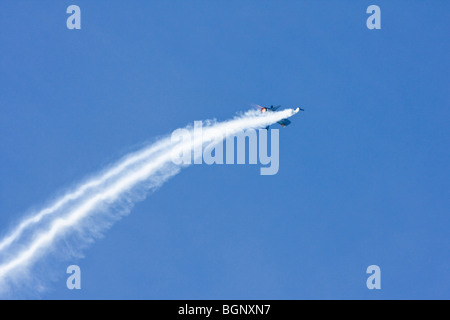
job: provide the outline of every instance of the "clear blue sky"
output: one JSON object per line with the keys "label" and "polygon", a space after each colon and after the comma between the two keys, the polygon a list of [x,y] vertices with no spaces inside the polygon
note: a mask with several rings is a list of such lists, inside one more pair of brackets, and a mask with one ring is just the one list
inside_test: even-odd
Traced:
{"label": "clear blue sky", "polygon": [[[102,168],[139,144],[197,120],[213,118],[225,120],[255,103],[305,107],[306,111],[280,134],[280,172],[274,176],[259,176],[259,165],[195,166],[187,168],[135,207],[129,215],[117,223],[84,252],[85,257],[53,264],[47,291],[35,297],[72,299],[85,298],[192,299],[415,298],[450,298],[449,179],[450,148],[449,41],[449,1],[263,1],[259,0],[169,1],[7,1],[0,4],[0,235],[31,208],[38,208],[61,190]],[[66,290],[66,266],[77,263],[82,269],[82,290]],[[375,263],[382,270],[382,290],[370,292],[366,287],[366,268]],[[81,7],[82,30],[66,29],[66,8],[73,3]],[[368,30],[366,8],[372,4],[380,5],[382,30]],[[38,275],[46,275],[42,265]]]}

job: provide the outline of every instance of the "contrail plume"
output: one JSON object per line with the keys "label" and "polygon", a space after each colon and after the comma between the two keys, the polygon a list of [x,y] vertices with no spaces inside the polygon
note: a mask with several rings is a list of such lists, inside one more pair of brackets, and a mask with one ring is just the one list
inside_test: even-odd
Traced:
{"label": "contrail plume", "polygon": [[[111,221],[119,218],[124,213],[112,213],[107,210],[119,202],[128,211],[142,192],[157,188],[171,177],[179,172],[183,165],[175,165],[172,160],[172,154],[191,151],[206,143],[232,136],[243,130],[263,128],[295,114],[297,110],[287,109],[282,111],[262,114],[256,111],[250,111],[239,117],[223,122],[214,122],[202,130],[202,137],[188,142],[172,142],[169,137],[164,138],[150,146],[127,156],[112,167],[66,194],[51,205],[26,219],[4,239],[0,243],[0,251],[4,251],[6,259],[0,263],[0,284],[21,271],[30,267],[63,237],[66,237],[78,232],[95,233],[108,227],[108,223],[99,225],[90,219],[99,216],[104,216]],[[48,217],[48,223],[41,227],[39,223],[44,217]],[[25,230],[31,235],[21,242]],[[10,246],[14,242],[19,242],[18,246]]]}
{"label": "contrail plume", "polygon": [[168,147],[171,142],[167,140],[163,140],[148,148],[129,155],[115,166],[101,175],[93,178],[77,188],[73,192],[68,193],[48,207],[36,213],[30,215],[30,217],[24,220],[7,236],[0,241],[0,252],[10,246],[13,242],[19,238],[25,229],[41,221],[46,216],[51,214],[61,208],[68,203],[81,197],[88,191],[103,184],[105,182],[123,172],[124,169],[137,163],[163,149]]}

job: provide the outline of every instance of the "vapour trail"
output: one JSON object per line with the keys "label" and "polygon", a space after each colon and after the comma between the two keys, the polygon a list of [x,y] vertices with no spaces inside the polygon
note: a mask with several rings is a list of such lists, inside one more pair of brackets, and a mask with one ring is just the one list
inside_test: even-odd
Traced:
{"label": "vapour trail", "polygon": [[26,229],[40,222],[45,217],[53,213],[71,201],[78,199],[84,195],[88,191],[105,183],[110,179],[115,177],[129,167],[139,162],[161,150],[165,149],[171,144],[170,140],[165,139],[165,140],[160,141],[149,147],[126,156],[122,161],[120,161],[114,166],[102,174],[91,179],[72,191],[66,194],[48,207],[43,209],[37,213],[31,214],[29,218],[24,219],[12,232],[0,241],[0,252],[8,248],[12,243],[18,239]]}
{"label": "vapour trail", "polygon": [[[95,222],[89,219],[98,215],[105,214],[104,209],[125,200],[129,209],[137,199],[132,195],[139,192],[139,187],[149,190],[158,187],[181,169],[182,165],[175,165],[172,161],[173,154],[186,153],[206,144],[234,135],[243,130],[251,128],[256,129],[265,127],[293,115],[295,111],[291,109],[281,111],[262,114],[258,112],[248,112],[241,116],[228,121],[211,124],[203,130],[201,139],[194,139],[177,143],[172,142],[170,138],[165,138],[145,149],[132,154],[101,175],[80,186],[74,191],[67,194],[53,204],[22,222],[8,237],[1,241],[4,249],[11,243],[19,238],[25,229],[30,227],[32,235],[30,242],[19,247],[18,252],[7,252],[10,258],[0,264],[0,283],[19,272],[31,266],[55,244],[59,238],[69,235],[74,232],[96,232],[108,226],[91,225]],[[54,213],[46,227],[32,229],[34,224],[50,213]],[[120,213],[115,217],[108,217],[112,220],[119,218]],[[71,206],[67,207],[63,206],[72,200]]]}

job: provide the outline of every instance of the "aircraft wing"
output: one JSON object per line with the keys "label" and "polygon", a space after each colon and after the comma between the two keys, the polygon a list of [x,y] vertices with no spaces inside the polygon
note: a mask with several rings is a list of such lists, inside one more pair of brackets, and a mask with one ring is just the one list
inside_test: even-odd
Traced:
{"label": "aircraft wing", "polygon": [[277,122],[283,127],[287,126],[292,123],[291,122],[291,121],[287,119],[284,119]]}
{"label": "aircraft wing", "polygon": [[277,105],[279,106],[272,107],[271,110],[274,111],[275,111],[281,107],[281,105]]}

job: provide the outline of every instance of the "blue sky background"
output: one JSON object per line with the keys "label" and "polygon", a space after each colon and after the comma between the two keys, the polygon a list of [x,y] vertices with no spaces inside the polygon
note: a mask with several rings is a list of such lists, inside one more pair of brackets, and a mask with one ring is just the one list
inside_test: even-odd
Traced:
{"label": "blue sky background", "polygon": [[[220,1],[17,1],[7,0],[0,4],[0,234],[4,234],[29,208],[37,208],[68,187],[141,144],[197,120],[216,118],[223,121],[256,103],[263,105],[303,106],[306,110],[290,127],[280,131],[280,172],[274,176],[259,176],[259,165],[191,166],[134,207],[131,214],[114,225],[102,238],[84,251],[85,258],[51,264],[46,292],[40,294],[17,292],[17,296],[65,299],[93,298],[160,299],[345,299],[450,298],[449,137],[449,1]],[[66,266],[77,263],[82,269],[82,290],[69,291],[66,287]],[[366,288],[366,268],[375,263],[382,271],[382,290],[372,292]],[[81,7],[82,30],[66,29],[66,8],[73,3]],[[382,30],[368,30],[366,8],[372,4],[381,6]],[[47,277],[41,266],[40,276]]]}

